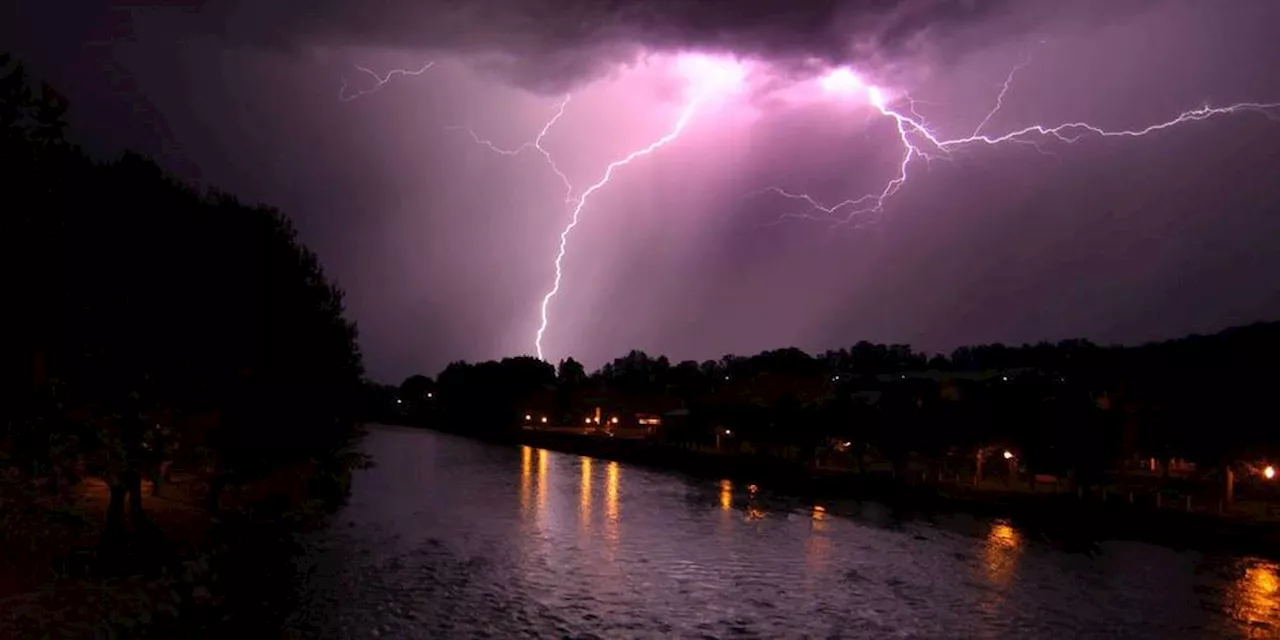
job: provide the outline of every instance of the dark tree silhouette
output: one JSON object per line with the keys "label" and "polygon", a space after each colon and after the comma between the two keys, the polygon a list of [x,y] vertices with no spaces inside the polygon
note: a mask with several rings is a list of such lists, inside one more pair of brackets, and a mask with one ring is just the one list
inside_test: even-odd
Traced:
{"label": "dark tree silhouette", "polygon": [[1262,426],[1280,417],[1265,392],[1278,381],[1270,366],[1280,355],[1280,324],[1260,324],[1215,334],[1134,347],[1100,347],[1082,339],[1020,346],[976,345],[956,349],[950,357],[917,353],[906,345],[880,345],[864,341],[814,357],[796,348],[771,350],[749,357],[727,355],[716,361],[671,363],[637,350],[607,363],[588,377],[574,360],[563,361],[556,376],[549,365],[529,359],[474,364],[452,363],[439,378],[450,411],[441,417],[452,429],[504,434],[532,407],[562,424],[574,424],[596,408],[640,412],[654,406],[685,407],[689,416],[659,436],[676,443],[710,445],[728,428],[735,443],[751,443],[781,456],[838,446],[840,451],[874,453],[902,472],[911,457],[973,465],[976,451],[1015,448],[1026,472],[1073,476],[1086,486],[1114,470],[1122,459],[1141,456],[1190,458],[1208,469],[1236,459],[1280,454],[1280,440]]}
{"label": "dark tree silhouette", "polygon": [[[273,465],[323,456],[348,444],[359,404],[363,371],[354,325],[345,319],[341,291],[327,279],[316,255],[301,245],[290,222],[274,208],[244,205],[222,192],[200,193],[169,176],[150,160],[132,153],[108,163],[96,163],[63,139],[68,103],[49,87],[34,92],[21,66],[0,55],[0,171],[5,177],[6,208],[0,217],[3,269],[17,327],[7,333],[23,357],[18,375],[33,382],[8,388],[38,390],[5,419],[6,439],[19,436],[36,422],[29,407],[44,397],[43,422],[59,425],[58,441],[75,438],[82,453],[119,488],[131,484],[147,458],[138,453],[137,429],[149,428],[158,411],[221,412],[227,417],[208,443],[218,454],[220,476],[258,473]],[[249,378],[255,392],[243,391]],[[63,419],[68,410],[82,417]]]}
{"label": "dark tree silhouette", "polygon": [[398,390],[398,403],[405,414],[416,420],[420,420],[427,415],[435,403],[436,384],[434,380],[424,375],[411,375],[402,382]]}

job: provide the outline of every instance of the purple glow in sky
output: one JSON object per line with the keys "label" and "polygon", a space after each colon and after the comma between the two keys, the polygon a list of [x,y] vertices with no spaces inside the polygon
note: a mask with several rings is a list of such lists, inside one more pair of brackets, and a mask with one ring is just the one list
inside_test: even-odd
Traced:
{"label": "purple glow in sky", "polygon": [[[905,111],[889,102],[882,87],[866,83],[852,68],[841,66],[823,72],[815,82],[829,99],[860,100],[895,122],[904,154],[897,173],[879,191],[826,206],[806,193],[793,193],[779,187],[769,187],[762,191],[805,203],[810,212],[795,217],[850,223],[865,215],[884,212],[885,202],[907,183],[909,167],[915,159],[931,160],[948,157],[952,150],[967,145],[1030,144],[1043,154],[1042,138],[1072,145],[1086,136],[1140,138],[1176,126],[1216,117],[1252,113],[1276,119],[1280,103],[1244,102],[1220,106],[1209,105],[1181,112],[1172,118],[1133,129],[1109,130],[1087,122],[1072,122],[1047,125],[1038,123],[1000,134],[983,134],[982,129],[999,113],[1018,73],[1029,64],[1028,60],[1013,66],[995,97],[993,106],[968,136],[945,138],[932,131],[916,110],[914,101],[904,92]],[[558,167],[552,154],[541,145],[553,126],[563,117],[570,98],[561,103],[554,116],[542,127],[536,139],[513,150],[502,149],[471,132],[474,140],[503,155],[515,155],[524,150],[537,150],[566,188],[566,202],[571,210],[570,219],[562,231],[554,263],[554,280],[540,303],[540,323],[533,337],[536,357],[547,359],[542,342],[549,325],[548,308],[559,292],[564,278],[564,260],[571,234],[580,221],[591,195],[607,186],[616,171],[655,152],[675,141],[702,107],[711,100],[740,97],[749,72],[745,62],[724,56],[683,54],[670,64],[686,83],[684,107],[668,133],[606,166],[601,178],[577,195],[571,182]],[[376,80],[375,89],[385,85],[392,75],[419,75],[433,64],[429,63],[417,71],[395,69],[382,76],[361,67]],[[932,151],[921,146],[916,139],[932,147]]]}
{"label": "purple glow in sky", "polygon": [[32,0],[24,0],[0,42],[71,97],[77,136],[99,153],[139,147],[179,174],[282,207],[346,290],[372,375],[393,381],[413,372],[435,373],[448,361],[538,352],[552,360],[571,355],[593,367],[632,348],[698,359],[791,345],[817,351],[869,338],[941,351],[978,341],[1018,342],[1081,336],[1100,341],[1140,341],[1280,317],[1280,109],[1272,64],[1280,52],[1268,26],[1280,21],[1280,4],[1242,1],[1105,2],[876,0],[869,3],[681,1],[668,3],[572,0],[361,3],[323,0],[301,15],[281,0],[207,2],[192,12],[107,5],[70,19]]}

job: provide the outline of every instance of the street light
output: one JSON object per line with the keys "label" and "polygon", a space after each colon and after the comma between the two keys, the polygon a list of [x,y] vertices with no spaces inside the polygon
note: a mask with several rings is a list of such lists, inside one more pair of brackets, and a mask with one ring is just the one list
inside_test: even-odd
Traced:
{"label": "street light", "polygon": [[1013,459],[1014,455],[1011,451],[1005,450],[1003,453],[1003,457],[1007,460]]}
{"label": "street light", "polygon": [[527,413],[524,417],[525,422],[533,420],[532,419],[532,416],[528,414]]}
{"label": "street light", "polygon": [[542,423],[545,424],[548,422],[548,418],[544,416],[540,419],[541,424]]}
{"label": "street light", "polygon": [[1274,467],[1268,464],[1263,471],[1265,478],[1269,480],[1274,478],[1276,474],[1276,471]]}

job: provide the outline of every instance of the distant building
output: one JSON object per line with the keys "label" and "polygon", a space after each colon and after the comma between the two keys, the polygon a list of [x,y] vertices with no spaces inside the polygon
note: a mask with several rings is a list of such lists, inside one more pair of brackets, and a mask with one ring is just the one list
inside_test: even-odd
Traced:
{"label": "distant building", "polygon": [[640,428],[646,437],[652,437],[658,434],[663,424],[662,416],[649,413],[638,413],[634,415],[634,422],[639,430]]}
{"label": "distant building", "polygon": [[637,413],[635,417],[636,424],[640,426],[653,427],[658,427],[662,425],[662,419],[660,415],[641,413]]}

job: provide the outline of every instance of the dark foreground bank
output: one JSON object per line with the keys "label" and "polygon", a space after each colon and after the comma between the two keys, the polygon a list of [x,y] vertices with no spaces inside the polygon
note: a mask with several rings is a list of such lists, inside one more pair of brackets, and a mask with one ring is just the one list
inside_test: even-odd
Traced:
{"label": "dark foreground bank", "polygon": [[99,480],[87,480],[61,496],[42,495],[10,481],[0,493],[3,566],[0,571],[0,637],[118,637],[169,638],[262,637],[265,630],[278,629],[293,607],[292,598],[297,535],[320,523],[345,498],[351,472],[362,460],[346,455],[326,460],[312,460],[285,467],[230,490],[217,514],[209,513],[203,500],[207,479],[179,472],[156,496],[145,486],[144,519],[119,528],[106,527],[107,489]]}

